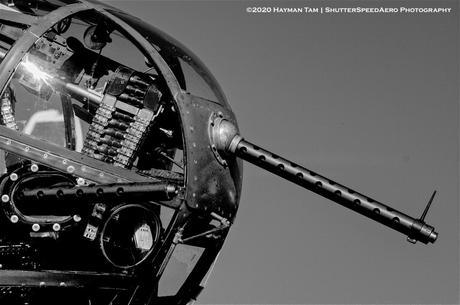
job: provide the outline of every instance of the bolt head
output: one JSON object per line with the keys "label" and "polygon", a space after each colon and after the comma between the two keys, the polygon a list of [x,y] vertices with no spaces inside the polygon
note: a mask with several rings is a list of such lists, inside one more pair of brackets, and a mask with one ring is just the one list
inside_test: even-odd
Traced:
{"label": "bolt head", "polygon": [[13,223],[17,223],[19,221],[19,217],[17,215],[13,215],[10,217],[10,221]]}
{"label": "bolt head", "polygon": [[54,225],[53,223],[53,230],[57,232],[58,231],[61,229],[61,225],[59,223],[55,223]]}
{"label": "bolt head", "polygon": [[5,194],[1,197],[2,202],[6,203],[9,202],[10,198],[9,195]]}
{"label": "bolt head", "polygon": [[37,164],[32,164],[30,168],[31,171],[33,172],[37,172],[39,168]]}
{"label": "bolt head", "polygon": [[40,229],[40,225],[38,224],[33,224],[32,226],[32,230],[35,232],[39,231]]}

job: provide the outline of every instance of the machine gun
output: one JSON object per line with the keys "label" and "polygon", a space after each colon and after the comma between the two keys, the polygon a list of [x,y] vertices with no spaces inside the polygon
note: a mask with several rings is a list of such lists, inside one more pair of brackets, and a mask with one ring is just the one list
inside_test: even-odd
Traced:
{"label": "machine gun", "polygon": [[218,119],[213,124],[211,135],[211,140],[217,156],[219,153],[226,154],[231,154],[240,158],[326,198],[354,211],[372,219],[397,231],[407,235],[407,240],[412,243],[419,241],[425,244],[433,243],[437,240],[438,234],[433,227],[429,225],[424,221],[435,195],[437,191],[434,191],[425,208],[420,218],[416,219],[380,202],[329,179],[319,174],[281,157],[247,141],[237,133],[235,126],[223,119]]}

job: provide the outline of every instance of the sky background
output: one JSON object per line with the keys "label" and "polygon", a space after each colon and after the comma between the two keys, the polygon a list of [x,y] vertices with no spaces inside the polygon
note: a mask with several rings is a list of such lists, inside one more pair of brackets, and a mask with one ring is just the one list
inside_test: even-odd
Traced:
{"label": "sky background", "polygon": [[[206,288],[199,298],[197,304],[331,304],[407,303],[458,304],[459,298],[458,151],[459,147],[458,111],[458,39],[458,1],[370,1],[314,2],[172,1],[168,2],[138,1],[109,1],[113,5],[121,8],[167,32],[193,50],[208,66],[222,86],[238,119],[241,132],[247,139],[414,217],[419,217],[433,190],[437,188],[438,194],[426,219],[440,234],[436,244],[410,244],[398,233],[247,163],[244,169],[243,192],[238,215]],[[328,6],[353,7],[370,6],[452,7],[451,14],[376,14],[346,15],[248,14],[247,6],[313,7]]]}

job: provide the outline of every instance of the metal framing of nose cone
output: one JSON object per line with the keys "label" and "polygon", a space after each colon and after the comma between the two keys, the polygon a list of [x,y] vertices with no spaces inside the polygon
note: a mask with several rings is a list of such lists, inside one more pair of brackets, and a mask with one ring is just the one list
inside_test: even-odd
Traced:
{"label": "metal framing of nose cone", "polygon": [[[78,202],[95,200],[120,202],[129,198],[137,201],[147,196],[155,196],[154,211],[166,206],[174,212],[167,227],[162,229],[157,244],[152,243],[152,248],[142,260],[125,268],[114,266],[106,272],[97,271],[61,270],[54,274],[49,270],[33,271],[24,273],[20,270],[4,272],[0,270],[1,286],[14,286],[23,282],[28,288],[39,287],[77,288],[90,285],[96,289],[127,291],[119,298],[131,304],[184,304],[195,298],[202,288],[200,284],[219,252],[237,210],[241,191],[242,162],[236,158],[227,158],[224,165],[216,159],[208,135],[210,118],[219,113],[236,126],[236,119],[219,88],[215,88],[218,100],[210,101],[184,91],[168,63],[146,36],[130,25],[129,20],[120,18],[113,13],[119,10],[94,1],[81,1],[59,8],[41,17],[10,12],[1,15],[0,20],[15,24],[22,23],[23,33],[3,56],[0,66],[0,88],[5,88],[23,57],[46,32],[60,20],[88,10],[96,11],[118,26],[118,30],[128,37],[153,64],[169,90],[168,95],[178,115],[182,134],[185,167],[183,185],[178,187],[162,183],[161,175],[153,179],[135,171],[113,166],[109,164],[17,132],[0,125],[0,148],[32,162],[35,166],[32,172],[29,166],[24,172],[31,177],[43,167],[63,173],[68,176],[94,182],[96,186],[86,186],[63,189],[56,187],[43,188],[22,192],[18,198],[14,192],[16,184],[23,180],[6,177],[5,186],[9,186],[8,198],[14,198],[10,203],[27,204],[28,198],[37,203],[46,201],[48,210],[67,199],[69,209]],[[158,283],[167,283],[172,260],[176,259],[181,247],[187,251],[192,250],[201,254],[176,289],[168,289],[168,293],[158,291]],[[213,77],[194,55],[166,35],[158,31],[149,36],[160,38],[161,43],[174,43],[171,47],[184,57],[192,67],[196,68],[210,86],[217,86]],[[70,219],[65,227],[54,224],[42,223],[32,226],[31,234],[35,236],[58,236],[70,227],[86,221],[77,215]],[[101,217],[116,217],[117,213],[105,214],[103,206],[96,207],[88,221],[94,224]],[[85,96],[90,93],[70,83],[60,83],[59,86],[80,96]],[[27,219],[18,217],[18,221],[10,223],[24,228],[28,226]],[[93,98],[93,102],[100,103],[101,98]],[[93,238],[93,232],[87,231],[87,236]],[[119,189],[123,189],[124,196],[119,196]],[[67,280],[69,272],[76,275]],[[164,195],[157,196],[158,190]],[[48,234],[47,229],[55,231]],[[136,230],[138,244],[140,239]],[[148,208],[150,203],[142,205]]]}

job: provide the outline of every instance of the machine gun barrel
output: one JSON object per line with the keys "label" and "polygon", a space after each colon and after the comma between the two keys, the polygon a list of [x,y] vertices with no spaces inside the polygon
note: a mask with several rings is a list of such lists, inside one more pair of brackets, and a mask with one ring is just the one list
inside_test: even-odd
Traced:
{"label": "machine gun barrel", "polygon": [[420,241],[426,244],[435,242],[438,236],[438,234],[433,227],[425,223],[424,219],[435,194],[434,193],[421,217],[417,219],[407,215],[369,197],[364,195],[279,156],[257,146],[243,139],[239,134],[235,125],[221,116],[212,121],[209,135],[213,150],[218,153],[235,155],[240,158],[262,168],[344,206],[393,229],[407,235],[407,240],[413,243]]}
{"label": "machine gun barrel", "polygon": [[408,236],[408,240],[412,242],[420,241],[426,244],[430,242],[433,243],[436,241],[438,234],[433,227],[425,223],[423,218],[416,219],[351,189],[281,157],[259,147],[243,139],[241,139],[232,149],[235,155],[249,162],[288,180],[359,213],[385,225]]}

